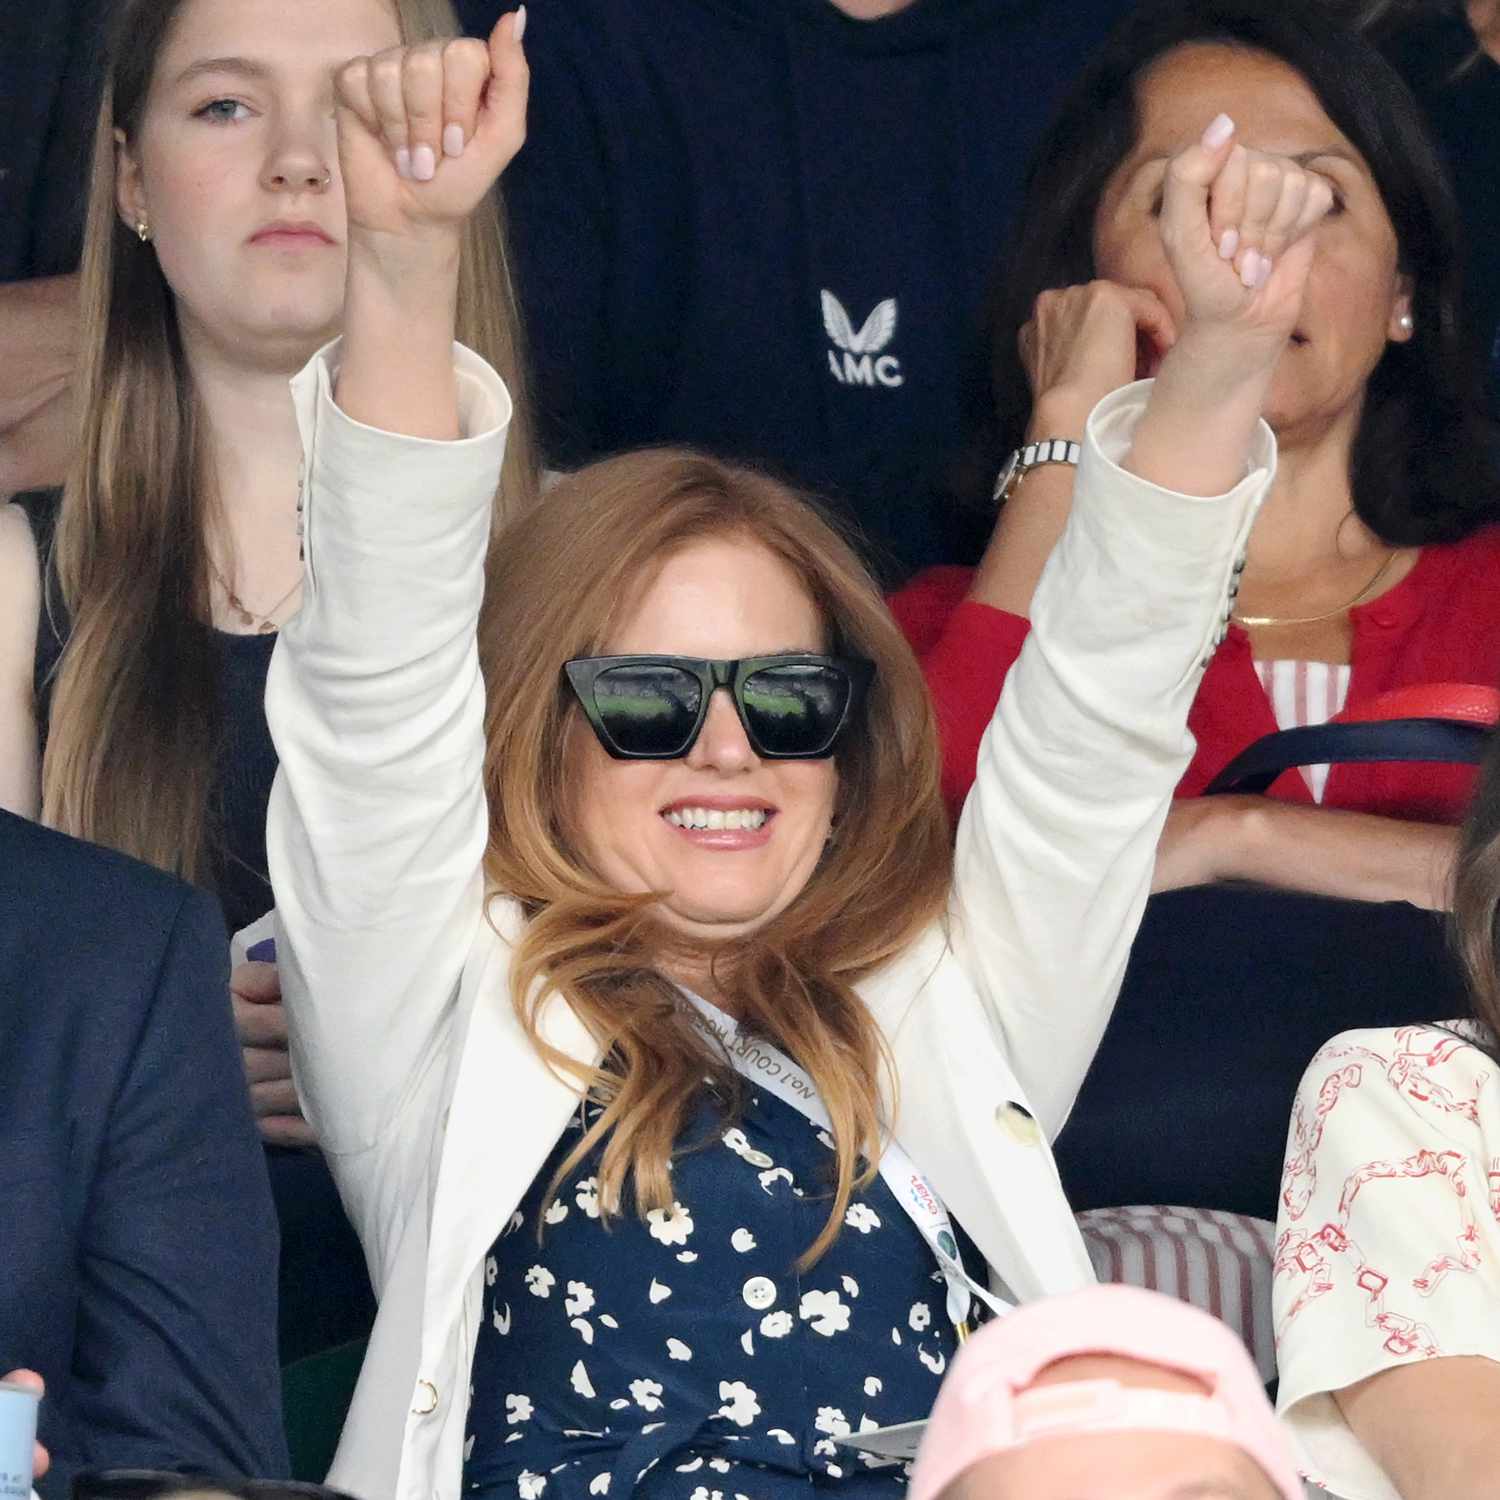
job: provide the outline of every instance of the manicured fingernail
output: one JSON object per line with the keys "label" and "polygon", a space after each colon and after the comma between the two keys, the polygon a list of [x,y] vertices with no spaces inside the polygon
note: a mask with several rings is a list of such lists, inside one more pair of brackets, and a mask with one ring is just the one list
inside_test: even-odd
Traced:
{"label": "manicured fingernail", "polygon": [[443,152],[446,157],[456,158],[462,155],[465,143],[463,130],[461,125],[453,123],[445,126],[442,139]]}
{"label": "manicured fingernail", "polygon": [[1233,120],[1226,113],[1220,113],[1210,123],[1203,133],[1202,144],[1209,149],[1216,149],[1229,139],[1235,128]]}
{"label": "manicured fingernail", "polygon": [[519,44],[523,39],[527,23],[528,14],[526,4],[521,4],[515,12],[516,20],[514,25],[513,40]]}
{"label": "manicured fingernail", "polygon": [[1239,275],[1243,285],[1248,289],[1252,289],[1258,284],[1257,280],[1260,258],[1257,252],[1253,249],[1248,249],[1241,259]]}
{"label": "manicured fingernail", "polygon": [[1258,269],[1255,284],[1256,288],[1264,286],[1271,276],[1273,268],[1273,262],[1271,258],[1261,254],[1258,259]]}
{"label": "manicured fingernail", "polygon": [[411,156],[411,171],[414,178],[419,181],[430,181],[436,174],[436,159],[434,151],[430,146],[423,144],[414,149]]}
{"label": "manicured fingernail", "polygon": [[1225,231],[1221,237],[1218,246],[1218,254],[1220,258],[1226,261],[1232,260],[1239,245],[1239,233],[1237,229],[1232,228]]}
{"label": "manicured fingernail", "polygon": [[409,180],[412,175],[412,167],[411,154],[408,148],[402,147],[395,152],[395,163],[398,176]]}

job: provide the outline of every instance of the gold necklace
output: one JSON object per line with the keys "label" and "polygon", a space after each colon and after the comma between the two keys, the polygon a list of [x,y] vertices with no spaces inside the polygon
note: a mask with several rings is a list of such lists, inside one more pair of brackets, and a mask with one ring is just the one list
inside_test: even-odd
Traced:
{"label": "gold necklace", "polygon": [[1374,573],[1353,598],[1341,605],[1322,613],[1301,617],[1251,616],[1236,613],[1231,616],[1234,622],[1245,628],[1298,625],[1323,621],[1345,613],[1362,603],[1376,588],[1400,554],[1399,548],[1389,553]]}
{"label": "gold necklace", "polygon": [[238,614],[240,623],[253,633],[273,633],[277,628],[274,617],[286,604],[302,585],[303,579],[300,571],[296,580],[283,596],[264,614],[258,615],[248,609],[210,557],[210,568],[233,610]]}

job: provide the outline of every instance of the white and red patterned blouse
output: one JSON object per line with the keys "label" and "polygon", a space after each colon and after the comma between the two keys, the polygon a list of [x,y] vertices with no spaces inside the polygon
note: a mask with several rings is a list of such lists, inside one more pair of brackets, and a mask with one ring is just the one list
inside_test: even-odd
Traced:
{"label": "white and red patterned blouse", "polygon": [[1346,1032],[1323,1046],[1310,1065],[1294,1103],[1278,1218],[1273,1298],[1280,1376],[1278,1405],[1302,1443],[1316,1479],[1342,1500],[1400,1500],[1398,1492],[1344,1422],[1332,1394],[1395,1365],[1455,1355],[1500,1359],[1500,1064],[1464,1036],[1490,1045],[1489,1035],[1470,1021],[1453,1027],[1416,1026]]}

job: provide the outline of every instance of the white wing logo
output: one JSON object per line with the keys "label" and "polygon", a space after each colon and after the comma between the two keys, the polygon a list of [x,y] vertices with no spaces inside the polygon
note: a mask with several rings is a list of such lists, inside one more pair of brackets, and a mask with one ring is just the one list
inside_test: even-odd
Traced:
{"label": "white wing logo", "polygon": [[837,297],[826,289],[821,292],[822,314],[827,335],[836,347],[856,355],[879,353],[889,344],[895,334],[897,319],[897,302],[892,298],[883,300],[873,310],[860,329],[856,333],[846,310]]}

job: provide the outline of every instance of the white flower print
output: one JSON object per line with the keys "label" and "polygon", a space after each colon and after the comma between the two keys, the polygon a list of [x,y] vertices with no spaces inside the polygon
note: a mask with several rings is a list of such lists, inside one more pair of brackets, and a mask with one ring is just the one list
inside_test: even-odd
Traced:
{"label": "white flower print", "polygon": [[769,1338],[781,1338],[790,1333],[794,1325],[791,1314],[782,1309],[765,1315],[760,1324],[760,1331],[763,1336]]}
{"label": "white flower print", "polygon": [[672,1295],[672,1289],[653,1278],[650,1284],[648,1295],[649,1300],[653,1305],[658,1304]]}
{"label": "white flower print", "polygon": [[815,1429],[835,1437],[849,1435],[851,1430],[850,1425],[842,1410],[835,1407],[826,1406],[818,1408],[815,1424]]}
{"label": "white flower print", "polygon": [[596,1393],[583,1361],[579,1360],[575,1364],[571,1372],[571,1385],[576,1393],[588,1398],[594,1398]]}
{"label": "white flower print", "polygon": [[507,1422],[513,1424],[529,1420],[533,1414],[533,1405],[529,1397],[524,1394],[506,1394]]}
{"label": "white flower print", "polygon": [[740,1227],[732,1233],[730,1241],[733,1248],[740,1253],[745,1253],[756,1248],[757,1241],[752,1233],[746,1228]]}
{"label": "white flower print", "polygon": [[675,1257],[680,1263],[689,1264],[696,1262],[698,1258],[697,1253],[692,1251],[682,1251]]}
{"label": "white flower print", "polygon": [[708,1467],[716,1472],[722,1473],[726,1473],[730,1472],[732,1466],[728,1460],[720,1457],[715,1457],[708,1460]]}
{"label": "white flower print", "polygon": [[833,1457],[838,1451],[836,1446],[830,1439],[824,1438],[815,1443],[813,1450],[815,1454],[826,1457]]}
{"label": "white flower print", "polygon": [[930,1355],[925,1349],[919,1347],[918,1352],[919,1359],[927,1368],[935,1374],[941,1375],[945,1370],[947,1365],[946,1356],[939,1352]]}
{"label": "white flower print", "polygon": [[609,1491],[612,1475],[607,1471],[596,1476],[590,1481],[589,1488],[590,1495],[605,1496]]}
{"label": "white flower print", "polygon": [[883,1383],[880,1378],[872,1375],[865,1378],[863,1390],[866,1395],[872,1397],[880,1394],[883,1389]]}
{"label": "white flower print", "polygon": [[619,1410],[628,1409],[631,1403],[627,1398],[616,1398],[609,1403],[611,1410]]}
{"label": "white flower print", "polygon": [[684,1245],[693,1232],[693,1221],[690,1213],[681,1203],[675,1202],[670,1212],[652,1208],[646,1215],[650,1234],[655,1240],[667,1245]]}
{"label": "white flower print", "polygon": [[592,1345],[594,1340],[594,1330],[591,1324],[587,1319],[580,1317],[570,1320],[570,1325],[579,1335],[586,1345]]}
{"label": "white flower print", "polygon": [[772,1195],[772,1186],[776,1181],[783,1180],[790,1184],[794,1182],[793,1174],[785,1167],[775,1167],[770,1170],[760,1172],[758,1179],[761,1187],[768,1195]]}
{"label": "white flower print", "polygon": [[538,1500],[545,1490],[547,1485],[547,1477],[523,1470],[519,1476],[517,1481],[520,1500]]}
{"label": "white flower print", "polygon": [[464,1444],[464,1458],[466,1463],[471,1458],[477,1435],[471,1434],[466,1440]]}
{"label": "white flower print", "polygon": [[830,1477],[839,1478],[843,1477],[843,1469],[835,1463],[829,1462],[826,1466],[826,1472]]}
{"label": "white flower print", "polygon": [[748,1139],[743,1130],[737,1127],[732,1127],[724,1132],[722,1139],[725,1146],[736,1155],[743,1157],[750,1149]]}
{"label": "white flower print", "polygon": [[683,1464],[675,1466],[675,1471],[679,1473],[694,1473],[703,1467],[705,1460],[701,1455]]}
{"label": "white flower print", "polygon": [[786,1429],[774,1428],[768,1430],[767,1435],[783,1445],[790,1446],[796,1446],[796,1440]]}
{"label": "white flower print", "polygon": [[556,1279],[552,1272],[540,1265],[532,1265],[525,1274],[525,1281],[528,1289],[534,1295],[541,1298],[548,1298]]}
{"label": "white flower print", "polygon": [[830,1337],[836,1333],[847,1330],[850,1322],[850,1309],[842,1301],[836,1291],[809,1291],[802,1296],[799,1308],[801,1318],[808,1321],[815,1332]]}
{"label": "white flower print", "polygon": [[857,1298],[860,1294],[860,1289],[858,1283],[852,1276],[845,1274],[841,1276],[841,1284],[846,1294],[852,1298]]}
{"label": "white flower print", "polygon": [[642,1409],[652,1412],[659,1410],[662,1405],[660,1398],[663,1391],[661,1383],[644,1378],[630,1382],[629,1389],[634,1400]]}
{"label": "white flower print", "polygon": [[501,1233],[501,1237],[508,1236],[520,1228],[525,1218],[520,1210],[514,1212]]}
{"label": "white flower print", "polygon": [[693,1352],[691,1348],[679,1339],[669,1337],[666,1342],[669,1358],[676,1361],[690,1361],[693,1357]]}
{"label": "white flower print", "polygon": [[893,1327],[891,1331],[892,1342],[899,1347],[902,1343],[902,1339],[900,1329]]}
{"label": "white flower print", "polygon": [[599,1218],[598,1183],[596,1177],[590,1176],[579,1181],[575,1189],[575,1200],[577,1207],[591,1219]]}
{"label": "white flower print", "polygon": [[826,1129],[819,1128],[816,1133],[820,1143],[830,1150],[836,1150],[836,1143],[830,1133]]}
{"label": "white flower print", "polygon": [[600,1324],[610,1329],[618,1329],[618,1321],[611,1315],[606,1313],[600,1314],[598,1320]]}
{"label": "white flower print", "polygon": [[918,1332],[923,1331],[931,1325],[931,1311],[929,1305],[923,1302],[917,1302],[911,1306],[908,1322],[911,1329]]}
{"label": "white flower print", "polygon": [[740,1340],[741,1346],[747,1356],[754,1357],[753,1330],[747,1329],[742,1335]]}
{"label": "white flower print", "polygon": [[485,1269],[485,1281],[487,1286],[493,1286],[497,1278],[498,1272],[498,1264],[494,1255],[486,1258]]}
{"label": "white flower print", "polygon": [[710,1490],[703,1486],[698,1486],[691,1493],[690,1500],[723,1500],[722,1490]]}
{"label": "white flower print", "polygon": [[498,1308],[492,1310],[492,1325],[499,1334],[507,1337],[511,1329],[512,1316],[510,1307],[507,1301],[503,1316]]}
{"label": "white flower print", "polygon": [[591,1287],[579,1281],[568,1281],[567,1286],[568,1295],[565,1301],[565,1310],[570,1318],[578,1317],[593,1308],[595,1301],[595,1296]]}
{"label": "white flower print", "polygon": [[867,1234],[881,1226],[881,1221],[877,1213],[865,1203],[854,1203],[846,1210],[845,1223],[862,1234]]}
{"label": "white flower print", "polygon": [[720,1381],[719,1392],[723,1404],[716,1414],[727,1418],[742,1427],[748,1427],[761,1410],[756,1392],[742,1381]]}
{"label": "white flower print", "polygon": [[560,1200],[554,1200],[547,1209],[544,1215],[544,1222],[550,1226],[558,1224],[567,1218],[569,1211],[567,1205]]}

